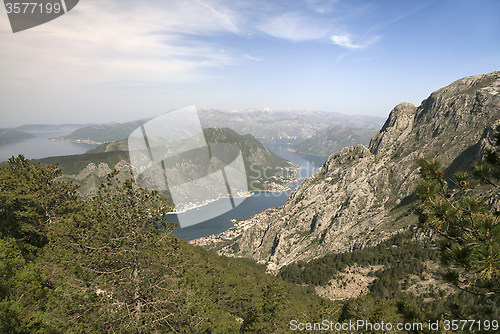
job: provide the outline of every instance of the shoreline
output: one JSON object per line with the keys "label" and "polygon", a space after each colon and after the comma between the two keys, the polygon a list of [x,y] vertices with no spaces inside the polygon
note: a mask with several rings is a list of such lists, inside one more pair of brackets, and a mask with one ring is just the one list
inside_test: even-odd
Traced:
{"label": "shoreline", "polygon": [[99,145],[106,144],[103,142],[98,142],[88,139],[87,140],[83,139],[69,139],[58,137],[54,138],[48,138],[49,140],[56,141],[63,141],[68,142],[82,144],[86,144]]}
{"label": "shoreline", "polygon": [[241,193],[234,196],[219,196],[218,198],[201,202],[186,204],[187,208],[183,208],[179,211],[173,211],[166,214],[181,214],[186,212],[190,210],[198,209],[209,204],[217,201],[224,198],[248,198],[254,195],[252,194],[271,193],[281,193],[293,190],[287,186],[304,179],[298,175],[297,171],[304,166],[293,164],[296,172],[295,176],[288,179],[283,184],[275,183],[270,183],[269,185],[270,189],[254,190],[248,191],[243,194]]}
{"label": "shoreline", "polygon": [[280,209],[276,207],[271,207],[261,212],[256,214],[249,219],[241,220],[231,219],[234,225],[226,231],[217,234],[213,234],[207,237],[202,237],[197,239],[191,240],[188,243],[192,245],[203,247],[209,249],[217,246],[217,244],[227,241],[230,241],[238,237],[246,230],[252,227],[256,224],[262,220],[270,217],[278,213]]}

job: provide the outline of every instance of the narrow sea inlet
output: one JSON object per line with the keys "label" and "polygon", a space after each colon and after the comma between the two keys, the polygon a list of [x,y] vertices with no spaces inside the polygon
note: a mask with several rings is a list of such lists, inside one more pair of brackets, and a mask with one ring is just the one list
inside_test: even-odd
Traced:
{"label": "narrow sea inlet", "polygon": [[67,135],[67,132],[48,132],[46,133],[37,133],[35,138],[33,138],[17,142],[5,144],[0,144],[0,162],[6,161],[13,156],[17,157],[19,154],[23,154],[26,159],[37,159],[54,156],[82,154],[98,145],[93,144],[77,143],[63,141],[51,140],[51,138]]}
{"label": "narrow sea inlet", "polygon": [[[221,233],[226,231],[234,226],[232,219],[237,220],[244,220],[249,218],[270,208],[279,207],[285,204],[290,192],[290,190],[285,192],[256,192],[244,200],[242,204],[231,210],[219,216],[196,225],[191,226],[184,228],[178,228],[173,234],[188,241]],[[321,157],[296,153],[289,150],[290,145],[270,145],[266,145],[273,153],[298,165],[303,166],[297,173],[302,179],[289,185],[289,188],[294,189],[306,178],[310,176],[326,161],[326,157]],[[220,210],[222,203],[219,201],[215,201],[206,205],[203,209],[216,211]],[[167,220],[174,223],[178,222],[177,214],[168,214]]]}

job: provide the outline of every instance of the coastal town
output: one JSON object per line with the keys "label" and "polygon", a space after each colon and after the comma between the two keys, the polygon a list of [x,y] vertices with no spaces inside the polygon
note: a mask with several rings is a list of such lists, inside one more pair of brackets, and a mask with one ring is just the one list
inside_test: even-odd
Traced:
{"label": "coastal town", "polygon": [[[217,197],[212,198],[202,201],[194,202],[176,203],[175,208],[175,210],[171,213],[181,213],[204,206],[211,203],[223,198],[228,198],[230,197],[226,194],[224,195],[220,195]],[[240,191],[231,196],[234,198],[246,198],[251,196],[251,193],[247,191],[247,192]]]}
{"label": "coastal town", "polygon": [[189,241],[190,244],[202,247],[209,249],[215,247],[219,243],[226,241],[231,240],[239,236],[246,230],[253,226],[257,223],[278,213],[279,209],[277,208],[270,208],[257,214],[251,218],[246,220],[230,220],[235,224],[230,229],[222,233],[212,235]]}
{"label": "coastal town", "polygon": [[[250,197],[252,193],[267,192],[278,193],[290,191],[291,189],[289,185],[302,179],[297,172],[302,166],[291,164],[291,166],[283,168],[280,172],[269,177],[269,179],[260,178],[249,182],[249,191],[239,191],[231,194],[231,197],[236,198],[245,198]],[[182,213],[190,210],[195,209],[216,201],[222,198],[228,198],[228,194],[219,194],[203,201],[199,201],[191,202],[192,201],[176,203],[174,213]],[[253,181],[263,185],[264,190],[257,190],[253,189]]]}

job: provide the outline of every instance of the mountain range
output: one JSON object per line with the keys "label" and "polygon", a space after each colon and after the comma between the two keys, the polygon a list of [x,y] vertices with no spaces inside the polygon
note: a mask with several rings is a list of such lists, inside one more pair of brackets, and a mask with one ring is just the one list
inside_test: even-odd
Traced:
{"label": "mountain range", "polygon": [[[456,233],[453,222],[458,219],[466,237],[473,237],[460,249],[451,249],[448,243],[437,242],[432,233],[417,226],[415,185],[426,173],[436,179],[420,183],[419,193],[431,194],[433,185],[452,186],[449,176],[458,171],[469,171],[471,163],[484,157],[500,166],[499,158],[490,152],[500,145],[500,71],[462,79],[434,92],[418,106],[403,102],[394,108],[382,128],[372,138],[367,146],[360,144],[346,147],[331,155],[317,172],[292,192],[283,207],[269,210],[241,229],[242,235],[227,238],[217,247],[219,254],[191,245],[167,232],[171,228],[168,224],[155,228],[170,206],[131,184],[109,180],[99,195],[83,200],[75,195],[72,183],[59,183],[53,166],[34,166],[20,156],[0,166],[2,183],[0,253],[2,260],[0,331],[8,333],[126,332],[231,333],[288,333],[293,330],[352,332],[363,322],[362,331],[368,333],[389,332],[403,324],[409,333],[426,333],[470,319],[480,319],[481,333],[495,332],[500,313],[498,291],[498,240],[499,186],[492,183],[464,190],[460,181],[455,190],[428,203],[443,222],[449,217],[452,234]],[[123,140],[104,144],[81,155],[40,159],[44,163],[59,162],[64,174],[59,180],[73,180],[87,188],[100,182],[113,166],[125,173],[130,171],[128,141]],[[296,167],[273,155],[254,137],[223,128],[208,128],[203,131],[207,143],[234,143],[248,162],[281,168]],[[482,272],[468,258],[471,253],[480,266],[491,272],[462,288],[445,270],[456,269],[479,277]],[[416,160],[424,156],[435,167],[438,159],[448,166],[447,173],[429,169],[420,161],[420,172]],[[466,209],[447,213],[457,193]],[[486,198],[486,206],[466,195],[479,194]],[[445,263],[451,251],[458,256],[458,261]],[[487,293],[475,293],[473,285],[485,286]],[[471,206],[479,207],[480,211],[469,210]]]}
{"label": "mountain range", "polygon": [[201,122],[203,127],[227,127],[232,129],[241,134],[251,134],[265,144],[291,144],[298,143],[316,134],[330,125],[337,124],[343,124],[352,128],[367,129],[380,129],[385,119],[374,116],[348,115],[339,113],[305,110],[290,111],[258,110],[251,110],[244,112],[226,112],[218,110],[206,109],[201,109],[199,113]]}
{"label": "mountain range", "polygon": [[[230,129],[209,128],[203,130],[207,144],[214,143],[229,143],[238,147],[241,152],[247,175],[249,191],[284,191],[287,184],[296,180],[296,166],[290,162],[274,154],[251,135],[242,136]],[[79,192],[86,197],[94,193],[107,174],[114,169],[118,169],[124,177],[128,177],[131,170],[129,151],[127,138],[119,141],[102,144],[80,155],[62,156],[39,159],[35,161],[47,164],[54,163],[58,164],[63,173],[61,180],[72,180],[80,185]],[[196,156],[188,160],[176,162],[176,166],[185,170],[197,170],[201,164],[196,164]]]}
{"label": "mountain range", "polygon": [[500,71],[482,75],[463,78],[433,93],[418,106],[404,102],[394,108],[380,131],[372,138],[368,147],[361,145],[347,147],[330,157],[320,169],[293,191],[279,213],[256,224],[219,252],[228,256],[247,257],[267,265],[268,272],[275,273],[282,267],[300,260],[307,261],[329,253],[352,251],[377,244],[393,235],[409,229],[417,233],[427,233],[416,230],[417,216],[413,213],[415,200],[412,192],[419,177],[416,160],[424,156],[438,159],[449,166],[449,173],[469,169],[472,162],[480,160],[488,149],[492,149],[494,129],[500,124]]}
{"label": "mountain range", "polygon": [[[384,119],[379,117],[371,116],[347,115],[332,112],[310,111],[289,111],[255,110],[243,112],[233,112],[209,109],[201,109],[198,113],[202,127],[207,128],[213,127],[222,128],[230,128],[242,135],[251,134],[261,142],[271,144],[286,144],[297,143],[311,137],[318,132],[333,124],[344,124],[348,126],[364,129],[378,129],[382,126]],[[150,119],[143,119],[131,122],[106,125],[94,125],[81,128],[68,135],[54,139],[74,142],[98,144],[126,139],[136,128]]]}
{"label": "mountain range", "polygon": [[85,127],[93,126],[95,124],[61,124],[57,125],[47,124],[26,124],[12,129],[15,130],[20,131],[35,135],[38,135],[46,133],[63,132],[72,132],[78,129]]}
{"label": "mountain range", "polygon": [[329,156],[341,150],[342,148],[359,144],[368,145],[371,139],[378,131],[378,129],[359,129],[351,128],[343,124],[334,124],[309,138],[297,144],[293,145],[291,149],[299,153],[321,156]]}

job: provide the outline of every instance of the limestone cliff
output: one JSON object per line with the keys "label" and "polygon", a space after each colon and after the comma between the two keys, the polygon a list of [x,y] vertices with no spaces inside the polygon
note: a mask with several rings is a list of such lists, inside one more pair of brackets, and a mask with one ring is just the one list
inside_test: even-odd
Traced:
{"label": "limestone cliff", "polygon": [[462,79],[433,93],[417,107],[409,103],[401,103],[394,108],[381,130],[372,139],[368,148],[362,145],[348,147],[331,156],[313,176],[303,182],[291,195],[279,214],[261,222],[245,232],[236,242],[220,251],[226,255],[248,257],[267,264],[270,273],[294,261],[315,258],[327,252],[338,252],[352,250],[375,244],[404,229],[413,228],[417,220],[412,211],[412,190],[418,179],[416,159],[423,156],[435,157],[450,166],[451,172],[469,167],[472,162],[481,158],[486,148],[491,147],[493,131],[500,119],[500,71]]}

